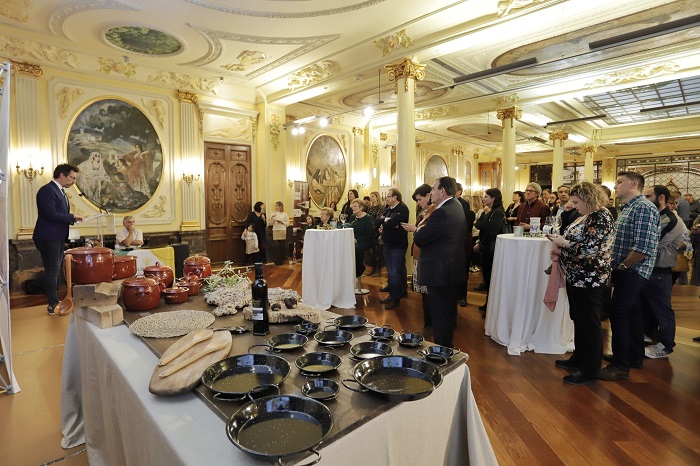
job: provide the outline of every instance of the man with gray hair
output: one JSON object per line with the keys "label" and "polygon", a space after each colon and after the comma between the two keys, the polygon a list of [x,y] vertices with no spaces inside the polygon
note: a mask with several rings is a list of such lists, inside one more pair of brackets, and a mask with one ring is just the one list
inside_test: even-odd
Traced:
{"label": "man with gray hair", "polygon": [[531,182],[527,186],[524,192],[525,200],[518,209],[516,224],[520,226],[523,226],[525,231],[530,231],[530,219],[539,217],[541,226],[546,224],[546,217],[550,215],[550,209],[546,204],[539,200],[542,189],[538,183]]}
{"label": "man with gray hair", "polygon": [[135,220],[133,216],[126,216],[123,220],[123,228],[122,228],[116,232],[116,249],[123,249],[137,247],[143,245],[143,232],[135,227]]}

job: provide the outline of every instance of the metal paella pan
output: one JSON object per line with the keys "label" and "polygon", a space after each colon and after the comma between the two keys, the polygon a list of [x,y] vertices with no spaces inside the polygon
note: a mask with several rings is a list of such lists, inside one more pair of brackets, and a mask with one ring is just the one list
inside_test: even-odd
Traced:
{"label": "metal paella pan", "polygon": [[278,387],[290,374],[291,368],[288,362],[279,356],[263,354],[244,354],[227,358],[217,362],[208,367],[202,374],[202,383],[214,393],[214,398],[220,400],[229,400],[240,401],[249,393],[269,387]]}
{"label": "metal paella pan", "polygon": [[347,315],[345,316],[340,316],[332,320],[330,326],[334,326],[339,329],[346,330],[350,330],[357,329],[370,326],[374,327],[377,324],[369,323],[367,318],[363,316],[355,315]]}

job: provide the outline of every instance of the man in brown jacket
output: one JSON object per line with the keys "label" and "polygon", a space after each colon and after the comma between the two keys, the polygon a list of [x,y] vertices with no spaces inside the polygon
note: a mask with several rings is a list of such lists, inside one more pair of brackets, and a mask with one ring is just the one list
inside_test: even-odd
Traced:
{"label": "man in brown jacket", "polygon": [[543,227],[546,222],[546,217],[550,215],[550,209],[546,204],[539,200],[542,189],[539,184],[533,182],[528,184],[524,192],[525,200],[518,209],[516,225],[523,226],[525,231],[529,231],[530,229],[531,218],[540,218],[540,223]]}

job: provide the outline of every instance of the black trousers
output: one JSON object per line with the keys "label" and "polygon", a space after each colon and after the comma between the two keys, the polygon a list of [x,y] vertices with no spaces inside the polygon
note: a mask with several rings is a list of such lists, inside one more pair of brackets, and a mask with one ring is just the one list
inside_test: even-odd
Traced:
{"label": "black trousers", "polygon": [[39,250],[44,268],[43,286],[50,307],[56,307],[60,302],[57,289],[58,285],[60,271],[64,256],[64,250],[65,242],[62,240],[57,241],[49,240],[43,240],[35,239],[34,242],[37,249]]}
{"label": "black trousers", "polygon": [[451,285],[447,286],[428,286],[427,300],[432,320],[435,343],[441,345],[451,347],[453,346],[453,335],[456,324],[457,312],[458,286]]}
{"label": "black trousers", "polygon": [[574,323],[574,336],[575,350],[570,360],[580,367],[582,373],[588,377],[597,377],[600,372],[603,351],[602,347],[601,312],[604,287],[586,288],[574,287],[567,282],[566,287],[568,300],[570,308],[570,317]]}

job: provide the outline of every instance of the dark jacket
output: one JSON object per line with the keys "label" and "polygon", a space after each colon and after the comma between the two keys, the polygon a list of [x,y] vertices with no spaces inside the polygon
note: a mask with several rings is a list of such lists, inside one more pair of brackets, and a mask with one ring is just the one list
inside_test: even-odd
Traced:
{"label": "dark jacket", "polygon": [[476,225],[480,232],[479,237],[479,242],[481,246],[491,252],[495,250],[496,239],[498,235],[502,233],[504,227],[507,223],[505,213],[502,207],[499,207],[492,210],[487,214],[482,215],[477,222]]}
{"label": "dark jacket", "polygon": [[420,249],[420,253],[418,267],[420,271],[419,276],[419,284],[425,286],[459,286],[466,280],[465,260],[466,261],[464,244],[467,232],[467,224],[461,205],[453,199],[450,199],[432,213],[426,223],[414,233],[414,242]]}
{"label": "dark jacket", "polygon": [[408,238],[407,231],[402,228],[400,223],[407,223],[409,219],[409,210],[405,203],[401,202],[392,209],[388,207],[384,210],[382,216],[375,220],[375,227],[383,226],[382,240],[385,248],[394,249],[407,249],[408,245]]}
{"label": "dark jacket", "polygon": [[74,216],[69,213],[69,207],[67,198],[62,190],[52,181],[51,181],[39,189],[36,196],[38,215],[33,235],[33,239],[58,241],[64,241],[68,239],[69,225],[74,223]]}
{"label": "dark jacket", "polygon": [[466,239],[467,254],[471,250],[472,236],[472,230],[474,226],[475,218],[475,213],[471,210],[470,203],[466,200],[460,197],[456,197],[460,204],[463,210],[467,224],[467,241]]}

